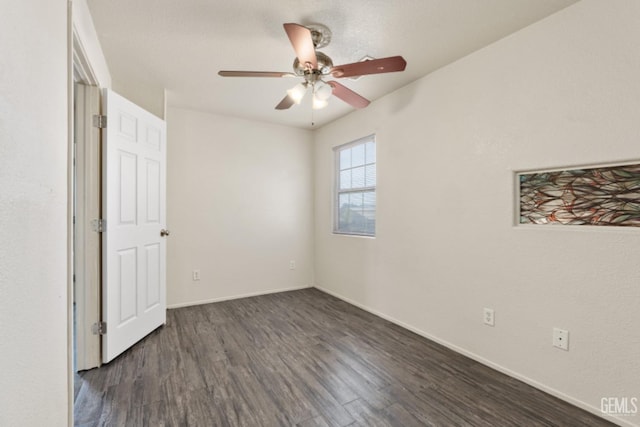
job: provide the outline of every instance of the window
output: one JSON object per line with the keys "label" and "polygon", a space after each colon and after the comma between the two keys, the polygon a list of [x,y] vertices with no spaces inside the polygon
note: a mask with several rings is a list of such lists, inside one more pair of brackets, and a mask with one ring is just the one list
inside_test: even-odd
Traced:
{"label": "window", "polygon": [[376,153],[375,134],[335,148],[336,166],[336,191],[334,233],[371,236],[375,236],[376,192]]}

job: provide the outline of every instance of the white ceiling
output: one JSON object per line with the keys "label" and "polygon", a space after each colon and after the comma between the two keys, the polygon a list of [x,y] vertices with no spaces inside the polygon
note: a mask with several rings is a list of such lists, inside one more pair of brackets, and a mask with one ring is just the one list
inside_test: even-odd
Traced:
{"label": "white ceiling", "polygon": [[[293,78],[224,78],[217,75],[218,70],[291,71],[295,55],[282,26],[286,22],[305,24],[320,23],[329,27],[333,34],[332,42],[321,50],[332,58],[335,65],[357,61],[366,55],[377,58],[401,55],[408,61],[405,72],[362,77],[356,81],[342,78],[341,83],[373,101],[431,72],[578,1],[575,0],[299,0],[87,0],[116,88],[119,82],[127,82],[128,88],[137,85],[160,93],[166,88],[168,105],[305,128],[311,125],[312,112],[309,96],[299,105],[283,111],[274,110],[275,106],[298,80]],[[317,128],[352,111],[352,107],[332,96],[327,108],[313,112]]]}

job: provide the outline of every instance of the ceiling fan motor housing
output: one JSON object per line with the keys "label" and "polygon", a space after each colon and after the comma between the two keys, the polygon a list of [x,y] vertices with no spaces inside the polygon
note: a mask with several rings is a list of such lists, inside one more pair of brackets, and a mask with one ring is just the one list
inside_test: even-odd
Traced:
{"label": "ceiling fan motor housing", "polygon": [[301,64],[298,58],[294,59],[293,68],[295,74],[304,77],[308,82],[310,78],[311,79],[316,80],[323,75],[328,75],[333,66],[333,62],[330,57],[323,53],[316,50],[317,64],[317,69],[310,69],[303,64]]}
{"label": "ceiling fan motor housing", "polygon": [[310,31],[313,44],[316,49],[322,48],[326,46],[330,43],[332,37],[332,33],[329,28],[322,24],[311,24],[306,26]]}

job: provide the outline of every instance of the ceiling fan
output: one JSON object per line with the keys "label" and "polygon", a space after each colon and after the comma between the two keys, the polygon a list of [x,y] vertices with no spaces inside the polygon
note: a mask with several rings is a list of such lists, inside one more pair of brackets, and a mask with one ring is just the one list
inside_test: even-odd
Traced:
{"label": "ceiling fan", "polygon": [[284,23],[284,27],[296,54],[296,58],[293,64],[293,73],[287,72],[252,71],[219,71],[219,75],[225,77],[303,77],[304,81],[289,89],[286,95],[274,109],[281,110],[288,109],[295,104],[299,104],[310,87],[313,94],[313,109],[325,108],[327,101],[332,94],[338,98],[356,108],[363,108],[369,105],[370,101],[334,80],[324,81],[326,77],[342,78],[401,71],[406,68],[406,61],[400,56],[375,59],[335,66],[330,57],[316,49],[321,48],[329,44],[331,37],[331,32],[326,26],[318,24],[304,26],[293,23]]}

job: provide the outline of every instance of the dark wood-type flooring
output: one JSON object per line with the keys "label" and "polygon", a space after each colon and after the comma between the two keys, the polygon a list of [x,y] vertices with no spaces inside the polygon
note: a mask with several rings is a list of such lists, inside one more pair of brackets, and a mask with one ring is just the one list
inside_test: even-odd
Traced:
{"label": "dark wood-type flooring", "polygon": [[167,323],[109,364],[76,376],[75,426],[492,426],[603,426],[612,424],[428,340],[315,289],[302,290],[177,309],[168,311]]}

